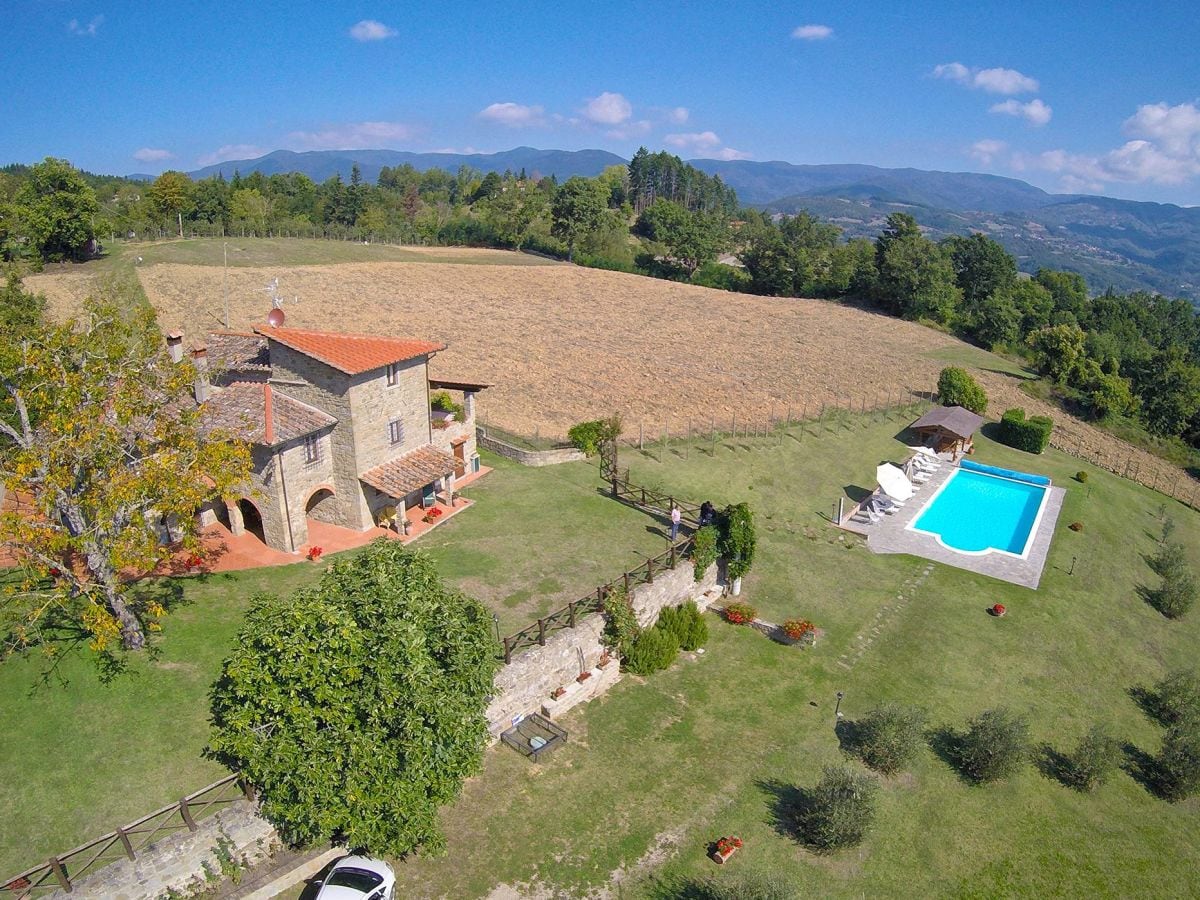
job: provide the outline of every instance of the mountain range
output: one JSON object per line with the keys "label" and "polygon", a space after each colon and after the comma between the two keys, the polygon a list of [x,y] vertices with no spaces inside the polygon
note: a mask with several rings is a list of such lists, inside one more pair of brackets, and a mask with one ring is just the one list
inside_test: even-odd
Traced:
{"label": "mountain range", "polygon": [[[842,228],[848,237],[876,237],[891,212],[907,212],[934,238],[981,231],[999,242],[1016,257],[1021,270],[1032,273],[1042,266],[1080,272],[1096,293],[1111,287],[1118,291],[1147,290],[1187,298],[1200,305],[1200,209],[1096,196],[1049,193],[1018,179],[975,173],[956,173],[859,165],[799,165],[778,161],[692,159],[689,163],[708,174],[717,174],[736,191],[741,203],[786,215],[805,210]],[[321,181],[338,174],[347,179],[356,162],[365,180],[376,181],[381,167],[409,164],[422,171],[437,167],[453,171],[464,165],[482,172],[509,170],[564,179],[575,176],[593,177],[609,166],[626,164],[627,160],[603,150],[562,151],[520,147],[494,154],[421,153],[387,150],[273,152],[259,158],[224,162],[189,173],[195,178],[259,171],[266,175],[296,171]]]}

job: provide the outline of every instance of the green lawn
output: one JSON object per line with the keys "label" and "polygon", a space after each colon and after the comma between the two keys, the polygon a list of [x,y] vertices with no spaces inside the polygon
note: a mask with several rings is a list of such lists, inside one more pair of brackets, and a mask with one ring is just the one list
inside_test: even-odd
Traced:
{"label": "green lawn", "polygon": [[[1079,795],[1029,767],[1007,783],[970,787],[931,751],[881,789],[879,822],[862,847],[829,857],[814,857],[773,824],[777,798],[817,780],[822,765],[843,759],[833,727],[834,692],[846,691],[842,709],[851,720],[881,700],[898,699],[928,708],[932,725],[958,725],[985,707],[1004,704],[1029,717],[1034,740],[1064,747],[1098,719],[1143,752],[1157,751],[1161,730],[1144,716],[1128,692],[1197,657],[1200,613],[1169,623],[1137,597],[1136,586],[1154,582],[1143,556],[1152,551],[1164,501],[1193,559],[1200,559],[1200,516],[1149,491],[1054,452],[1036,458],[978,439],[980,460],[1048,474],[1069,492],[1040,590],[1034,592],[938,565],[916,589],[910,584],[928,565],[911,557],[870,555],[860,540],[828,527],[824,518],[845,487],[870,487],[876,463],[901,457],[900,418],[867,417],[776,437],[727,441],[710,457],[704,448],[671,447],[661,458],[623,449],[634,478],[697,500],[750,500],[759,519],[759,556],[744,593],[770,619],[804,615],[826,630],[814,651],[782,647],[754,632],[713,620],[709,650],[646,680],[628,677],[609,694],[563,719],[571,741],[542,765],[533,766],[502,746],[488,753],[484,772],[443,815],[450,847],[445,857],[397,863],[404,897],[484,897],[498,884],[540,887],[557,896],[576,896],[620,882],[620,896],[681,896],[680,885],[717,870],[704,856],[706,844],[722,834],[739,833],[747,845],[719,875],[744,869],[774,870],[814,896],[1183,896],[1192,894],[1200,852],[1200,799],[1166,805],[1123,772],[1092,795]],[[60,847],[144,811],[217,774],[195,757],[204,737],[204,692],[233,633],[247,593],[262,580],[283,591],[318,568],[303,566],[185,585],[190,603],[171,613],[161,660],[142,664],[136,677],[103,688],[77,660],[68,664],[71,685],[27,694],[37,668],[22,662],[0,669],[6,748],[2,858],[16,862]],[[558,575],[562,556],[582,554],[588,539],[526,540],[517,523],[543,520],[555,502],[519,503],[541,483],[563,511],[590,509],[593,470],[583,466],[527,471],[503,466],[472,490],[480,506],[431,535],[426,545],[435,555],[454,552],[457,524],[493,541],[484,562],[449,573],[459,583],[510,578],[512,586]],[[629,512],[596,493],[598,525],[628,543],[637,539],[614,519]],[[1005,619],[992,619],[983,610],[998,601],[1011,608]],[[547,565],[517,564],[527,552],[541,554]],[[627,545],[608,547],[614,564],[624,557]],[[1090,472],[1087,486],[1070,479],[1081,467]],[[1064,528],[1075,519],[1086,525],[1079,535]]]}
{"label": "green lawn", "polygon": [[466,264],[521,265],[554,265],[556,261],[524,253],[483,250],[474,251],[457,248],[434,248],[418,250],[384,244],[363,244],[358,242],[299,238],[229,238],[194,238],[156,242],[118,242],[110,251],[110,259],[142,257],[141,266],[162,263],[219,266],[225,265],[225,247],[229,267],[286,266],[373,262],[445,262]]}
{"label": "green lawn", "polygon": [[[924,753],[912,771],[884,784],[877,827],[862,847],[826,858],[810,854],[772,824],[776,797],[816,781],[823,765],[843,759],[833,727],[834,693],[845,690],[844,712],[852,719],[883,699],[924,705],[934,726],[956,725],[985,708],[1003,703],[1030,718],[1033,740],[1065,747],[1097,720],[1142,751],[1156,752],[1161,734],[1132,700],[1128,689],[1155,681],[1167,667],[1195,663],[1200,614],[1169,623],[1137,597],[1136,587],[1154,580],[1142,557],[1153,549],[1163,497],[1056,453],[1033,457],[978,439],[978,459],[1051,475],[1069,493],[1041,588],[1035,592],[939,565],[913,594],[903,586],[927,566],[915,558],[872,556],[855,537],[844,540],[822,518],[845,485],[869,486],[876,463],[902,455],[896,421],[870,425],[813,427],[800,439],[740,441],[719,448],[715,459],[693,449],[687,460],[670,450],[661,464],[636,452],[623,452],[634,476],[695,499],[752,500],[760,526],[759,560],[745,593],[770,618],[806,615],[827,631],[814,652],[781,647],[750,631],[713,620],[710,650],[646,680],[629,678],[603,699],[567,717],[571,743],[543,765],[533,767],[503,747],[489,754],[485,773],[444,816],[451,846],[447,857],[400,864],[404,897],[484,897],[497,883],[543,886],[573,897],[622,877],[622,896],[681,896],[679,886],[716,870],[704,855],[707,843],[722,834],[739,833],[748,844],[728,867],[778,871],[811,896],[1185,896],[1193,893],[1200,846],[1200,799],[1166,805],[1123,772],[1093,795],[1079,795],[1029,767],[1007,783],[969,787],[932,752]],[[1194,560],[1200,557],[1200,517],[1166,501]],[[1004,619],[991,619],[983,609],[998,601],[1011,609]],[[843,653],[853,662],[866,637],[872,640],[849,671],[837,663]],[[1082,467],[1090,473],[1087,487],[1070,479]],[[1064,528],[1073,519],[1086,523],[1081,535]]]}
{"label": "green lawn", "polygon": [[[0,807],[4,812],[0,836],[0,878],[147,813],[219,778],[223,770],[199,756],[207,738],[207,693],[234,638],[250,597],[258,591],[288,592],[317,578],[323,567],[304,562],[293,566],[159,582],[152,588],[168,596],[170,607],[156,657],[137,659],[128,674],[107,685],[100,683],[87,650],[66,654],[43,684],[47,663],[38,653],[0,664],[0,732],[5,735],[0,756]],[[430,552],[449,581],[491,604],[499,615],[502,633],[513,632],[663,548],[665,540],[646,516],[602,496],[592,463],[531,470],[485,452],[484,461],[496,470],[463,492],[478,502],[413,545]]]}

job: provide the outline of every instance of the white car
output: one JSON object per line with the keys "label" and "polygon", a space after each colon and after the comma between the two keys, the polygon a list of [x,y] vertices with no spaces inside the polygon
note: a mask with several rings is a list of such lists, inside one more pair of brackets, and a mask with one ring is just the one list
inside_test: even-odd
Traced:
{"label": "white car", "polygon": [[350,855],[337,861],[322,881],[315,900],[394,900],[395,875],[391,866],[384,861],[367,857]]}

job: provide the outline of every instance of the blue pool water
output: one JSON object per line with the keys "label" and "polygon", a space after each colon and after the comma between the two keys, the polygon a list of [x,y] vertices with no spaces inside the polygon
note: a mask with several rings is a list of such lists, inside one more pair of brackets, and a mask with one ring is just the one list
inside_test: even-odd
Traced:
{"label": "blue pool water", "polygon": [[995,550],[1023,556],[1047,491],[1045,486],[960,468],[954,472],[909,528],[937,535],[945,546],[964,552],[973,553]]}

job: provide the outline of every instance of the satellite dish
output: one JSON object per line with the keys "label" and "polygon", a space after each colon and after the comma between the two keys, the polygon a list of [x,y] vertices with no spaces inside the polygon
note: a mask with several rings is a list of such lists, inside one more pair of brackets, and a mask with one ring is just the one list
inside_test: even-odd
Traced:
{"label": "satellite dish", "polygon": [[282,326],[285,320],[285,314],[281,308],[275,307],[269,313],[267,317],[268,324],[272,327],[278,327]]}

